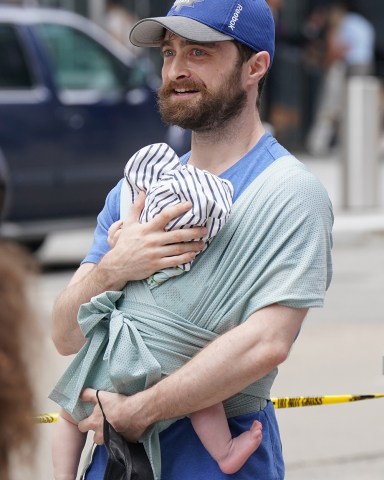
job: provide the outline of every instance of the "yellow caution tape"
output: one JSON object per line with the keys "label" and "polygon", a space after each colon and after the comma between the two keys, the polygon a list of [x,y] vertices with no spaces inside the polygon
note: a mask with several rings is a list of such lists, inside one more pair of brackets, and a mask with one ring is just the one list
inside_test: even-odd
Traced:
{"label": "yellow caution tape", "polygon": [[275,408],[288,408],[297,407],[314,406],[334,404],[341,403],[354,402],[364,400],[379,398],[383,398],[384,394],[369,394],[367,395],[344,395],[304,397],[294,397],[272,398],[272,402]]}
{"label": "yellow caution tape", "polygon": [[36,423],[53,423],[57,422],[59,415],[58,413],[42,413],[44,414],[40,414],[35,417]]}
{"label": "yellow caution tape", "polygon": [[[271,400],[275,409],[312,406],[326,405],[333,404],[353,402],[379,398],[384,398],[384,394],[368,394],[366,395],[344,395],[324,396],[302,397],[292,397],[272,398]],[[53,423],[57,422],[59,415],[58,413],[43,413],[35,417],[36,423]]]}

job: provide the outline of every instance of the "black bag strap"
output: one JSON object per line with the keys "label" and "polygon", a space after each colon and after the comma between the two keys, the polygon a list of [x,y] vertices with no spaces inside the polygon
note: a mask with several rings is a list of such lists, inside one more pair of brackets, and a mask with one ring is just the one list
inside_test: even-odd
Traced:
{"label": "black bag strap", "polygon": [[122,437],[108,422],[99,397],[99,390],[97,390],[96,395],[104,420],[103,430],[105,446],[108,454],[108,460],[103,480],[154,480],[153,471],[143,445],[140,443],[135,443],[129,442]]}
{"label": "black bag strap", "polygon": [[106,417],[100,400],[99,395],[100,390],[97,390],[96,393],[96,395],[98,402],[100,408],[103,416],[105,421],[106,419]]}

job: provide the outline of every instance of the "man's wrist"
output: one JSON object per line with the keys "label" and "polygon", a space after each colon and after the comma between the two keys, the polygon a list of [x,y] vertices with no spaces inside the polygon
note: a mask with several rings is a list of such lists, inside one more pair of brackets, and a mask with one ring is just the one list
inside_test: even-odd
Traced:
{"label": "man's wrist", "polygon": [[119,406],[119,411],[117,416],[118,420],[116,424],[117,431],[126,433],[126,438],[133,440],[139,439],[146,430],[158,421],[161,420],[161,415],[159,415],[159,411],[156,407],[155,395],[151,388],[149,389],[130,396],[119,396],[124,399]]}
{"label": "man's wrist", "polygon": [[161,404],[158,400],[157,390],[157,385],[155,385],[148,389],[143,391],[138,394],[138,399],[140,406],[139,412],[139,417],[142,421],[143,426],[145,429],[149,427],[155,423],[165,418],[160,408]]}
{"label": "man's wrist", "polygon": [[124,287],[127,282],[127,279],[119,279],[118,274],[119,269],[115,267],[113,263],[110,260],[109,255],[109,251],[101,260],[99,264],[96,267],[95,272],[95,276],[94,281],[98,284],[102,286],[102,291],[115,290],[120,290]]}

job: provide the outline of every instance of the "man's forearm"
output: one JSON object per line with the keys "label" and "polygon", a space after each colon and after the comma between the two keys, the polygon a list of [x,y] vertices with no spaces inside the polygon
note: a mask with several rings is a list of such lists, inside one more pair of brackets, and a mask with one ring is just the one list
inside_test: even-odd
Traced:
{"label": "man's forearm", "polygon": [[149,425],[159,420],[182,416],[215,404],[232,396],[264,376],[286,359],[307,310],[297,310],[275,305],[262,310],[249,318],[247,322],[220,337],[210,344],[183,367],[150,389],[139,393],[132,412],[132,399],[126,398],[126,410],[135,415],[137,407],[137,422],[142,425],[145,418]]}
{"label": "man's forearm", "polygon": [[82,304],[90,301],[92,297],[109,290],[122,288],[123,282],[115,283],[109,278],[102,266],[93,264],[84,264],[79,269],[74,276],[68,286],[57,299],[54,305],[53,312],[52,338],[57,349],[62,355],[69,355],[77,352],[84,345],[85,340],[77,321],[78,310]]}
{"label": "man's forearm", "polygon": [[272,352],[271,346],[264,342],[257,341],[248,328],[244,325],[220,337],[209,345],[182,368],[155,386],[153,390],[156,407],[154,414],[156,420],[186,415],[198,410],[208,407],[224,400],[239,392],[268,373],[283,360],[278,351]]}

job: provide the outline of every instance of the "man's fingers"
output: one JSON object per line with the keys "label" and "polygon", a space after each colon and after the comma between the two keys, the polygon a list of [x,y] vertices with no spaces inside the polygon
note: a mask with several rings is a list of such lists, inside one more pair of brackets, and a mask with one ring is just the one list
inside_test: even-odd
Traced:
{"label": "man's fingers", "polygon": [[121,232],[118,231],[121,230],[123,223],[122,219],[118,221],[114,222],[111,226],[108,231],[108,236],[107,240],[109,245],[113,248],[116,244]]}
{"label": "man's fingers", "polygon": [[113,237],[116,233],[122,226],[123,225],[123,221],[121,220],[117,220],[119,221],[114,222],[109,229],[108,234],[109,232],[109,236]]}
{"label": "man's fingers", "polygon": [[192,247],[188,250],[198,251],[202,249],[204,245],[204,242],[200,240],[207,236],[208,231],[206,227],[195,227],[191,228],[187,228],[174,230],[171,230],[165,233],[163,243],[165,245],[169,245],[174,244],[183,243],[187,242],[187,248]]}
{"label": "man's fingers", "polygon": [[171,243],[166,245],[161,248],[161,254],[162,258],[177,256],[186,254],[190,253],[191,254],[195,254],[194,256],[204,248],[205,244],[201,241],[192,241],[188,242],[183,242]]}
{"label": "man's fingers", "polygon": [[97,399],[96,390],[90,388],[86,388],[80,395],[80,399],[85,402],[91,402],[95,404],[95,407],[91,415],[78,423],[78,429],[82,432],[87,432],[91,430],[95,431],[94,439],[95,443],[99,444],[103,444],[103,417]]}
{"label": "man's fingers", "polygon": [[159,269],[161,270],[163,269],[176,267],[185,264],[192,262],[193,262],[196,257],[197,254],[194,252],[189,252],[184,254],[176,256],[169,256],[160,260],[159,265]]}
{"label": "man's fingers", "polygon": [[99,403],[98,402],[96,394],[96,390],[95,390],[91,388],[87,388],[83,390],[80,396],[80,399],[85,402],[91,402],[95,404]]}
{"label": "man's fingers", "polygon": [[[181,216],[192,208],[192,202],[184,202],[179,204],[166,208],[154,218],[147,223],[142,224],[146,233],[159,231],[164,232],[166,226],[173,220]],[[191,228],[177,229],[167,232],[167,236],[160,242],[164,245],[177,243],[192,242],[205,237],[208,231],[205,227],[193,227]],[[141,214],[144,207],[146,196],[144,192],[141,192],[132,207],[127,220],[123,225],[123,230],[129,229],[132,223],[138,223]],[[194,247],[190,250],[194,251],[198,251],[202,249],[202,246]]]}
{"label": "man's fingers", "polygon": [[192,208],[192,202],[184,202],[179,204],[166,208],[158,215],[152,220],[154,226],[159,229],[163,230],[170,221],[176,218],[181,216]]}
{"label": "man's fingers", "polygon": [[104,443],[104,437],[102,433],[96,432],[95,432],[93,440],[94,443],[98,445],[103,445]]}
{"label": "man's fingers", "polygon": [[103,422],[102,418],[93,414],[92,416],[87,418],[83,420],[78,423],[78,428],[80,432],[86,433],[90,431],[94,431],[94,442],[100,445],[104,443],[103,432]]}
{"label": "man's fingers", "polygon": [[134,203],[130,209],[129,214],[127,220],[129,220],[135,222],[139,222],[140,216],[144,207],[145,203],[146,195],[144,191],[141,191],[138,196]]}

